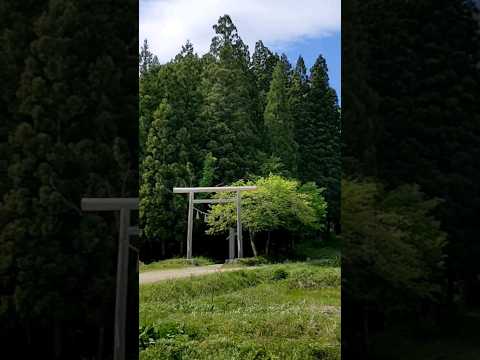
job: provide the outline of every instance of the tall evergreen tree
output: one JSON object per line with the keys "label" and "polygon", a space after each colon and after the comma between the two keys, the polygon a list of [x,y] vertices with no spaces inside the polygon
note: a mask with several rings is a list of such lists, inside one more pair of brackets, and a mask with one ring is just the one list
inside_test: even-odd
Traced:
{"label": "tall evergreen tree", "polygon": [[287,55],[284,53],[282,53],[279,59],[279,61],[283,63],[287,74],[290,76],[292,71],[292,66],[289,60],[288,59]]}
{"label": "tall evergreen tree", "polygon": [[150,69],[154,66],[158,66],[159,65],[159,61],[157,56],[150,52],[149,48],[148,41],[149,40],[145,39],[139,55],[139,67],[140,75],[142,76],[147,74]]}
{"label": "tall evergreen tree", "polygon": [[210,47],[210,53],[219,59],[226,61],[232,61],[239,62],[246,66],[249,63],[250,59],[248,48],[239,35],[237,29],[229,15],[225,15],[220,17],[217,23],[213,27],[216,34],[212,39]]}
{"label": "tall evergreen tree", "polygon": [[[261,139],[266,139],[266,136],[264,126],[264,114],[267,94],[270,88],[270,83],[272,79],[273,71],[275,66],[278,61],[278,58],[261,40],[256,42],[254,51],[250,67],[256,84],[255,95],[254,97],[256,102],[255,120],[257,131]],[[264,158],[268,158],[267,154],[269,149],[263,146],[258,149]],[[264,140],[262,144],[266,145],[268,143]],[[265,162],[265,160],[261,160],[261,162]]]}
{"label": "tall evergreen tree", "polygon": [[329,205],[328,214],[328,220],[338,224],[340,204],[339,205],[341,167],[340,138],[340,113],[335,92],[329,85],[328,71],[325,59],[320,55],[311,69],[310,86],[306,98],[306,115],[298,125],[300,161],[299,166],[299,174],[302,181],[315,181],[317,185],[327,187],[326,198]]}
{"label": "tall evergreen tree", "polygon": [[[292,119],[294,131],[294,139],[297,145],[302,143],[302,137],[303,133],[302,128],[304,125],[305,120],[308,115],[306,98],[309,88],[309,81],[305,64],[303,58],[299,55],[292,77],[290,86],[288,90],[288,106]],[[300,154],[297,155],[297,168],[299,165],[300,160],[301,162]]]}
{"label": "tall evergreen tree", "polygon": [[209,63],[204,73],[203,88],[204,103],[201,115],[206,127],[206,134],[208,138],[207,148],[218,160],[218,176],[220,181],[227,183],[243,177],[257,166],[255,157],[260,140],[256,135],[254,104],[255,100],[255,89],[251,74],[248,67],[249,61],[248,49],[239,36],[236,28],[229,16],[225,15],[219,19],[218,24],[214,26],[217,35],[212,39],[211,54],[217,60]]}
{"label": "tall evergreen tree", "polygon": [[307,71],[303,57],[302,58],[301,54],[297,60],[294,71],[294,73],[299,79],[301,84],[306,84],[308,79],[307,72]]}
{"label": "tall evergreen tree", "polygon": [[376,176],[378,168],[377,161],[378,138],[380,130],[380,122],[378,118],[378,96],[370,84],[370,80],[368,76],[367,59],[369,48],[365,31],[359,31],[363,17],[359,15],[361,4],[356,0],[351,0],[344,8],[345,17],[351,19],[343,25],[345,29],[343,33],[345,40],[342,46],[343,69],[349,69],[342,73],[342,80],[346,85],[342,90],[342,102],[347,105],[342,109],[342,114],[347,121],[342,122],[342,143],[343,173],[348,176],[354,175]]}
{"label": "tall evergreen tree", "polygon": [[270,152],[271,156],[278,157],[283,165],[285,170],[285,174],[294,177],[297,171],[297,145],[295,139],[295,134],[294,125],[288,104],[287,89],[288,83],[287,70],[283,62],[278,62],[274,69],[273,76],[268,94],[264,117],[266,131],[266,135],[270,145]]}
{"label": "tall evergreen tree", "polygon": [[[24,228],[18,223],[12,223],[14,217],[11,210],[7,205],[8,200],[7,195],[15,185],[8,173],[16,151],[10,146],[10,140],[17,126],[25,118],[18,112],[19,100],[16,95],[21,76],[25,66],[25,59],[29,56],[30,43],[34,40],[35,34],[31,25],[46,8],[48,1],[29,1],[19,2],[9,0],[2,2],[0,13],[0,81],[2,88],[0,95],[0,324],[0,337],[5,346],[3,351],[7,354],[10,347],[16,348],[15,339],[25,338],[25,334],[19,320],[19,314],[15,305],[16,281],[16,262],[18,250],[16,231],[20,231]],[[21,351],[16,354],[21,357]]]}
{"label": "tall evergreen tree", "polygon": [[[185,221],[177,215],[185,209],[185,203],[180,199],[174,198],[171,192],[174,186],[194,186],[200,178],[203,164],[205,141],[205,129],[198,116],[202,102],[200,84],[203,64],[194,52],[192,43],[187,42],[173,61],[160,67],[158,71],[141,81],[154,88],[161,84],[162,90],[156,93],[161,97],[153,99],[144,110],[141,126],[146,135],[141,168],[141,219],[143,231],[149,240],[148,250],[157,249],[163,257],[169,252],[182,253],[183,247]],[[151,114],[151,106],[157,101],[161,101],[156,110]],[[178,234],[172,237],[172,233]]]}
{"label": "tall evergreen tree", "polygon": [[153,242],[148,248],[154,247],[159,244],[161,256],[165,256],[167,249],[167,241],[177,240],[169,244],[183,244],[183,230],[186,224],[184,218],[177,215],[186,209],[186,203],[180,199],[174,198],[172,190],[176,186],[193,186],[193,170],[188,158],[189,135],[186,126],[181,122],[170,104],[164,99],[154,114],[154,119],[149,130],[144,157],[142,164],[142,181],[140,189],[140,218],[144,235]]}
{"label": "tall evergreen tree", "polygon": [[251,67],[256,79],[259,101],[259,105],[262,110],[264,109],[266,102],[266,97],[270,87],[270,83],[272,79],[274,69],[278,59],[275,55],[269,48],[265,46],[261,40],[256,42],[254,51],[252,58]]}

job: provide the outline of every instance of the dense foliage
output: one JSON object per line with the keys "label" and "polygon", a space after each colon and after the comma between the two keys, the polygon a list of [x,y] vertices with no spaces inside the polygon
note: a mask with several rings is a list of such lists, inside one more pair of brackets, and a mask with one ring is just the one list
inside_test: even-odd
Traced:
{"label": "dense foliage", "polygon": [[[325,195],[328,201],[327,220],[333,224],[339,224],[340,152],[340,113],[335,92],[329,85],[326,62],[321,55],[308,74],[301,56],[293,70],[285,55],[274,54],[259,40],[251,56],[230,17],[226,15],[219,18],[209,52],[201,57],[194,53],[193,45],[187,42],[177,56],[168,63],[159,65],[145,43],[141,51],[140,82],[141,211],[141,222],[146,241],[143,255],[145,260],[184,254],[187,199],[182,195],[172,195],[173,186],[220,186],[273,174],[326,188]],[[206,254],[221,243],[205,239],[205,224],[200,223],[195,226],[196,247]],[[330,226],[324,226],[324,232],[328,233]],[[323,212],[315,221],[322,221]],[[297,228],[296,237],[302,236]],[[274,227],[270,230],[278,230],[282,226]]]}
{"label": "dense foliage", "polygon": [[418,299],[430,299],[441,300],[441,287],[438,282],[443,273],[445,257],[442,253],[445,245],[445,233],[440,230],[440,224],[432,217],[432,212],[439,204],[438,200],[426,200],[424,194],[419,191],[418,186],[405,185],[390,191],[385,190],[381,184],[371,181],[349,181],[345,180],[342,185],[342,236],[344,247],[342,264],[349,277],[344,280],[348,282],[345,291],[351,299],[357,298],[367,304],[373,301],[379,301],[386,309],[394,303],[398,311],[413,306]]}
{"label": "dense foliage", "polygon": [[[478,15],[471,1],[428,0],[416,2],[400,0],[383,1],[373,0],[362,1],[352,0],[345,3],[343,15],[349,19],[344,22],[343,63],[344,74],[343,83],[343,137],[344,173],[355,177],[372,176],[377,178],[374,183],[384,183],[386,194],[406,184],[417,184],[426,198],[439,198],[442,202],[431,212],[441,224],[441,230],[447,233],[447,242],[442,251],[444,267],[439,276],[432,273],[430,268],[421,267],[417,269],[426,282],[439,289],[435,298],[425,304],[424,294],[404,292],[438,315],[433,317],[436,330],[449,322],[463,305],[471,306],[480,301],[480,288],[478,260],[480,249],[477,239],[480,196],[478,157],[480,153],[480,74],[478,65],[480,61]],[[372,300],[369,304],[371,313],[363,319],[370,320],[368,327],[362,322],[362,293],[377,288],[388,293],[397,280],[382,278],[380,268],[376,277],[371,277],[369,283],[354,289],[344,304],[346,353],[356,357],[369,342],[375,330],[384,330],[391,324],[392,331],[398,331],[402,325],[393,326],[394,322],[387,314],[395,304]],[[416,307],[405,307],[402,319],[397,324],[415,323],[415,327],[429,323],[424,318],[420,323]],[[345,287],[365,268],[365,262],[353,262],[351,268],[344,273]],[[411,274],[413,260],[417,257],[412,253],[408,261],[397,269],[399,274]],[[436,239],[433,231],[414,247],[415,252],[423,251],[421,247]],[[370,185],[364,184],[356,190],[367,196]],[[346,206],[353,206],[352,199],[346,199],[348,205],[342,206],[342,213],[351,211]],[[398,256],[406,256],[413,249],[402,247]],[[356,217],[357,221],[368,224],[371,219]],[[362,253],[355,253],[351,259],[362,257]],[[388,353],[379,358],[391,357],[395,354]],[[379,340],[373,347],[380,346],[384,340]],[[386,224],[376,222],[380,230]],[[418,210],[422,209],[421,203],[417,202]]]}
{"label": "dense foliage", "polygon": [[[257,245],[254,238],[257,233],[267,232],[268,240],[272,231],[282,229],[287,231],[292,235],[311,230],[322,230],[324,223],[327,206],[322,194],[323,189],[319,189],[313,184],[307,184],[302,187],[298,181],[288,180],[278,176],[271,175],[267,178],[261,178],[254,181],[242,181],[232,184],[233,186],[256,185],[258,190],[246,192],[241,196],[242,209],[241,214],[243,227],[249,233],[252,250],[254,255],[258,255]],[[208,234],[227,233],[229,229],[236,227],[236,203],[231,203],[213,205],[207,216]],[[222,192],[217,197],[234,199],[235,194],[227,196]],[[267,241],[264,252],[268,255],[271,242]]]}
{"label": "dense foliage", "polygon": [[0,334],[5,354],[13,347],[18,358],[36,357],[55,359],[76,359],[111,353],[115,277],[116,227],[113,217],[85,216],[80,209],[80,198],[86,196],[136,196],[138,185],[136,148],[138,143],[135,120],[137,107],[137,72],[135,35],[132,25],[135,21],[135,5],[131,1],[119,6],[103,2],[100,6],[94,1],[4,1],[0,7],[0,81],[2,85],[2,96],[0,100],[0,282]]}

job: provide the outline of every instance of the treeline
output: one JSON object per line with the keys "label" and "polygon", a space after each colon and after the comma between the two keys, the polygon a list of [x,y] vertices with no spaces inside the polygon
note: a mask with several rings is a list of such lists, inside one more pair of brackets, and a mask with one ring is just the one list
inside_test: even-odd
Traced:
{"label": "treeline", "polygon": [[[480,170],[478,163],[480,152],[480,93],[478,13],[471,1],[451,0],[410,2],[401,0],[381,1],[352,1],[343,7],[343,50],[343,146],[344,175],[350,179],[342,190],[345,194],[342,213],[349,222],[344,247],[342,300],[344,354],[349,358],[393,358],[387,334],[397,334],[403,329],[427,339],[446,329],[462,329],[458,315],[478,304],[480,299],[479,265],[478,219],[480,200]],[[379,232],[384,232],[384,242],[379,242]],[[425,221],[419,222],[413,219],[421,215]],[[396,344],[404,342],[393,335]],[[413,342],[410,351],[421,344]],[[447,235],[443,240],[439,229]],[[378,231],[374,234],[368,231],[373,228]],[[390,222],[396,218],[396,227]],[[356,205],[356,213],[350,210]]]}
{"label": "treeline", "polygon": [[81,214],[80,203],[82,197],[138,196],[138,133],[136,120],[138,105],[137,47],[135,26],[137,5],[132,2],[120,6],[92,1],[45,1],[3,1],[0,7],[0,82],[2,86],[0,105],[0,335],[4,353],[20,358],[36,357],[54,359],[98,359],[111,357],[113,348],[113,314],[115,290],[116,252],[118,225],[113,214],[102,216]]}
{"label": "treeline", "polygon": [[[256,176],[266,176],[271,173],[306,182],[314,181],[318,186],[326,188],[325,196],[328,202],[328,229],[339,225],[340,153],[340,112],[335,91],[329,85],[327,63],[320,55],[309,72],[301,56],[293,68],[285,55],[277,55],[258,40],[251,56],[230,17],[225,14],[213,28],[215,33],[208,53],[200,57],[194,51],[193,45],[187,41],[178,55],[168,63],[160,65],[145,41],[140,56],[140,80],[141,220],[146,243],[144,256],[147,260],[175,255],[183,255],[186,229],[186,198],[172,193],[173,186],[220,186]],[[195,234],[197,238],[203,236],[204,230],[200,225]],[[205,249],[205,241],[197,241],[196,246]],[[210,248],[216,246],[210,240]]]}

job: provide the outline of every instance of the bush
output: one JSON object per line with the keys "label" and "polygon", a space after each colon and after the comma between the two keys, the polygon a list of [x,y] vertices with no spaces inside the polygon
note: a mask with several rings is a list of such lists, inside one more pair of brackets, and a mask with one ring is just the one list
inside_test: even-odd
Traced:
{"label": "bush", "polygon": [[140,326],[139,329],[139,350],[143,350],[150,346],[155,344],[159,337],[159,335],[155,328],[151,325],[146,325],[144,326]]}
{"label": "bush", "polygon": [[322,360],[335,360],[340,359],[340,347],[336,345],[334,346],[326,346],[315,349],[312,350],[312,355],[315,359]]}
{"label": "bush", "polygon": [[281,268],[277,269],[275,269],[274,273],[273,271],[272,279],[275,281],[286,279],[288,277],[288,273],[285,269]]}
{"label": "bush", "polygon": [[141,326],[139,330],[139,348],[143,350],[153,345],[157,344],[160,340],[164,339],[191,340],[196,340],[201,338],[201,331],[191,326],[187,326],[183,323],[171,322],[162,322],[154,326],[152,325]]}

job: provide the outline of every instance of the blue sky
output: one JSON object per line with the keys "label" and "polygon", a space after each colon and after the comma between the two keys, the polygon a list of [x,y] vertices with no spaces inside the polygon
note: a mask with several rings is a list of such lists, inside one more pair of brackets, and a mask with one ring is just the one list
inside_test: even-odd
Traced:
{"label": "blue sky", "polygon": [[330,85],[336,90],[340,102],[341,90],[341,37],[340,32],[336,32],[327,37],[304,39],[294,42],[285,47],[276,47],[265,44],[271,48],[271,49],[281,53],[284,52],[287,56],[294,67],[299,55],[302,55],[308,70],[309,70],[320,53],[326,59],[329,70]]}
{"label": "blue sky", "polygon": [[211,39],[214,35],[212,27],[222,14],[229,14],[237,27],[240,35],[252,52],[256,41],[261,40],[273,51],[286,54],[293,65],[301,53],[309,69],[319,54],[325,56],[329,70],[330,83],[340,97],[340,68],[341,64],[340,49],[341,0],[192,0],[139,0],[140,18],[140,45],[147,37],[152,52],[156,54],[161,62],[167,62],[176,55],[188,38],[193,44],[196,52],[201,55],[208,51]]}

